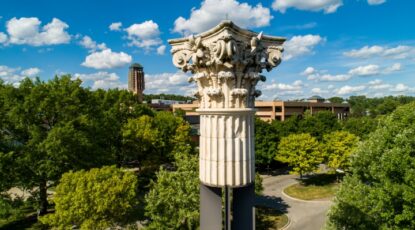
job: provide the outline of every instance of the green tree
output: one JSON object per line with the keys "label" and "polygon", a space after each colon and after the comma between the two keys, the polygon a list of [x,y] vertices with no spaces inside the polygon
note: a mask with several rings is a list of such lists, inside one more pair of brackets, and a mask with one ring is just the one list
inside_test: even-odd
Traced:
{"label": "green tree", "polygon": [[331,103],[343,103],[344,101],[345,100],[341,97],[332,97],[328,99]]}
{"label": "green tree", "polygon": [[318,140],[322,140],[323,135],[334,131],[340,130],[341,127],[336,116],[336,115],[329,111],[320,111],[314,114],[308,113],[306,113],[304,119],[300,120],[299,125],[299,131],[303,133],[310,133],[314,138],[315,136]]}
{"label": "green tree", "polygon": [[162,168],[157,173],[157,180],[151,183],[151,188],[145,199],[147,204],[145,208],[146,210],[146,215],[150,218],[151,222],[148,229],[196,229],[199,224],[199,193],[198,164],[197,156],[188,152],[186,153],[176,153],[175,156],[176,160],[175,165],[177,169],[174,171],[168,171]]}
{"label": "green tree", "polygon": [[415,147],[415,102],[401,107],[383,120],[377,130],[369,135],[368,139],[359,146],[352,161],[351,174],[346,176],[335,199],[335,203],[329,213],[330,225],[337,229],[415,229],[415,175],[414,171],[415,165],[414,151]]}
{"label": "green tree", "polygon": [[94,108],[94,112],[95,132],[96,134],[94,140],[96,142],[110,153],[116,161],[117,167],[126,166],[128,162],[123,158],[122,129],[129,119],[137,118],[143,115],[147,115],[154,118],[154,111],[145,105],[138,103],[136,96],[126,90],[110,89],[106,91],[100,89],[92,92],[92,97],[91,108]]}
{"label": "green tree", "polygon": [[[90,103],[89,91],[81,87],[81,81],[77,80],[73,81],[69,76],[57,77],[47,82],[43,82],[39,80],[32,81],[28,79],[22,81],[18,88],[8,88],[2,92],[4,114],[6,118],[2,125],[3,136],[1,142],[5,143],[12,155],[7,156],[13,160],[12,169],[13,173],[1,178],[14,176],[13,183],[8,186],[18,186],[31,190],[36,187],[34,194],[39,201],[39,209],[42,214],[46,212],[48,204],[47,197],[47,188],[49,183],[58,180],[63,173],[71,169],[87,168],[101,164],[101,161],[90,159],[101,159],[106,155],[104,149],[94,141],[95,132],[90,121],[93,116],[93,107]],[[79,152],[85,147],[90,150],[89,155],[83,155]],[[72,156],[76,153],[77,157]]]}
{"label": "green tree", "polygon": [[279,141],[278,130],[275,129],[273,125],[267,122],[263,121],[256,117],[255,124],[255,162],[258,167],[265,166],[269,166],[274,159],[275,153],[277,150],[277,145]]}
{"label": "green tree", "polygon": [[123,162],[136,162],[139,166],[143,166],[145,164],[152,164],[160,161],[160,155],[158,148],[161,144],[162,141],[158,129],[155,125],[154,118],[146,115],[133,119],[129,119],[127,123],[122,127],[123,147]]}
{"label": "green tree", "polygon": [[336,131],[331,133],[324,135],[323,140],[324,145],[323,149],[326,157],[327,165],[331,168],[335,170],[339,169],[346,170],[349,168],[351,159],[350,158],[352,154],[355,150],[359,141],[359,138],[352,134],[348,132],[344,131]]}
{"label": "green tree", "polygon": [[363,139],[365,139],[369,134],[375,130],[378,124],[378,119],[366,116],[364,117],[352,117],[347,119],[342,122],[342,130],[349,132]]}
{"label": "green tree", "polygon": [[113,166],[107,166],[100,169],[96,168],[86,171],[82,170],[75,172],[64,173],[54,195],[55,213],[39,218],[41,222],[57,229],[71,229],[74,225],[81,229],[104,229],[124,222],[129,213],[133,211],[137,203],[136,191],[137,187],[137,178],[133,172],[117,168]]}
{"label": "green tree", "polygon": [[154,123],[159,131],[159,136],[161,140],[158,147],[160,156],[160,159],[163,159],[167,161],[172,161],[174,157],[171,153],[174,147],[173,141],[172,137],[175,135],[177,128],[185,121],[181,117],[175,116],[170,112],[161,111],[156,114],[154,118]]}
{"label": "green tree", "polygon": [[350,103],[351,109],[351,116],[356,116],[358,117],[367,115],[368,107],[368,101],[366,97],[367,96],[350,96],[348,100],[349,105]]}
{"label": "green tree", "polygon": [[300,178],[306,173],[315,171],[318,167],[319,164],[323,162],[323,155],[320,150],[320,146],[317,140],[308,133],[303,133],[301,134],[292,134],[286,137],[283,137],[280,142],[278,148],[278,152],[275,159],[288,164],[292,167],[292,172],[300,174]]}

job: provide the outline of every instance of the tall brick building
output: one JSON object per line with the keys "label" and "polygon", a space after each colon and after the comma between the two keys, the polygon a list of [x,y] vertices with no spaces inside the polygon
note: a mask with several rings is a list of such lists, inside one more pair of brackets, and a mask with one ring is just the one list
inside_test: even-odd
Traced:
{"label": "tall brick building", "polygon": [[132,92],[136,95],[138,99],[141,103],[143,100],[143,92],[145,88],[145,84],[143,66],[138,63],[134,63],[129,67],[128,80],[128,90]]}

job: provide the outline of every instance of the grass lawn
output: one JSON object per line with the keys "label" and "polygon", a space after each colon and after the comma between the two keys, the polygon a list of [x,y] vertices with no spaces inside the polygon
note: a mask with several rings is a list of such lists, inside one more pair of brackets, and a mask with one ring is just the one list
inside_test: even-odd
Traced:
{"label": "grass lawn", "polygon": [[288,217],[284,214],[277,210],[271,208],[263,207],[256,207],[256,229],[259,230],[276,230],[280,229],[285,226],[288,222]]}
{"label": "grass lawn", "polygon": [[336,179],[336,175],[328,174],[320,174],[315,176],[302,180],[297,184],[292,185],[284,189],[284,192],[288,195],[295,198],[305,200],[312,200],[330,198],[334,196],[339,186],[339,184]]}

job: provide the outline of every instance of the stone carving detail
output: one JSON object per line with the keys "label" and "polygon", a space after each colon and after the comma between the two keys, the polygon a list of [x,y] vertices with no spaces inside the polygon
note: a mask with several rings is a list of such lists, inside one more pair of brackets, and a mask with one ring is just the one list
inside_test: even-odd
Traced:
{"label": "stone carving detail", "polygon": [[186,38],[168,40],[172,46],[173,64],[185,72],[190,72],[194,75],[189,78],[189,82],[196,82],[197,88],[194,95],[199,101],[200,107],[197,111],[200,115],[200,132],[199,177],[202,183],[210,186],[221,187],[225,186],[236,187],[246,186],[254,182],[255,174],[254,131],[254,99],[262,94],[256,88],[257,82],[267,80],[261,73],[264,69],[268,71],[280,64],[283,50],[282,45],[285,40],[284,38],[266,36],[239,28],[229,21],[224,21],[214,28],[204,33]]}
{"label": "stone carving detail", "polygon": [[255,98],[261,95],[261,91],[254,89],[259,81],[265,81],[265,77],[260,74],[264,69],[268,71],[280,64],[283,50],[282,43],[286,40],[283,38],[266,36],[242,29],[238,27],[229,21],[224,21],[214,28],[204,33],[186,38],[170,40],[169,42],[172,46],[173,64],[184,72],[190,72],[195,75],[189,79],[189,82],[196,82],[198,89],[195,93],[195,97],[200,100],[200,108],[253,108]]}

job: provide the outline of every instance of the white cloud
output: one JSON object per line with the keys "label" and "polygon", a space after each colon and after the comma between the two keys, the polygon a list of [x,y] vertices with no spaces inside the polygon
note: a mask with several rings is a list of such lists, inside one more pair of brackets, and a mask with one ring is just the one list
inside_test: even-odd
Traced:
{"label": "white cloud", "polygon": [[399,63],[394,63],[392,66],[385,68],[384,73],[390,73],[394,72],[399,71],[402,69],[402,65]]}
{"label": "white cloud", "polygon": [[166,54],[165,53],[166,47],[165,45],[162,45],[158,47],[157,50],[157,54],[162,55]]}
{"label": "white cloud", "polygon": [[378,5],[382,4],[386,2],[386,0],[367,0],[368,4],[371,5]]}
{"label": "white cloud", "polygon": [[14,18],[10,19],[6,24],[7,30],[9,37],[8,42],[11,44],[24,44],[36,46],[50,45],[65,44],[70,42],[71,37],[66,30],[69,26],[64,22],[54,17],[51,22],[47,24],[40,28],[41,22],[38,18],[34,17],[28,18],[23,17],[18,19]]}
{"label": "white cloud", "polygon": [[366,89],[366,86],[362,85],[358,86],[352,86],[346,85],[334,91],[339,95],[347,95],[357,93],[362,91]]}
{"label": "white cloud", "polygon": [[326,14],[332,13],[336,12],[339,7],[343,5],[343,4],[342,0],[275,0],[272,5],[272,8],[279,11],[283,13],[289,8],[295,8],[300,10],[313,11],[315,12],[323,10]]}
{"label": "white cloud", "polygon": [[175,94],[188,95],[192,95],[195,86],[189,83],[188,82],[189,75],[181,72],[174,73],[149,74],[145,75],[146,88],[146,92],[150,94],[157,94],[164,93]]}
{"label": "white cloud", "polygon": [[380,73],[380,69],[378,65],[377,65],[369,64],[371,65],[361,66],[357,67],[350,70],[349,73],[349,74],[353,75],[362,76],[366,76],[377,75]]}
{"label": "white cloud", "polygon": [[115,23],[111,23],[109,27],[110,30],[113,31],[120,31],[122,26],[122,23],[120,22],[113,22]]}
{"label": "white cloud", "polygon": [[26,69],[22,71],[21,70],[21,75],[29,77],[34,77],[38,75],[41,71],[39,68],[30,68]]}
{"label": "white cloud", "polygon": [[345,56],[357,58],[368,58],[372,56],[381,54],[384,50],[384,48],[380,46],[374,46],[368,47],[370,46],[365,46],[360,49],[356,50],[356,49],[346,52],[343,53]]}
{"label": "white cloud", "polygon": [[276,91],[274,90],[281,91],[295,93],[301,93],[304,86],[303,82],[301,80],[297,80],[292,83],[293,84],[277,83],[273,82],[275,83],[265,84],[261,86],[262,90],[267,91]]}
{"label": "white cloud", "polygon": [[74,74],[73,78],[71,79],[79,79],[83,81],[84,85],[88,85],[92,82],[92,89],[95,90],[99,88],[103,89],[116,88],[127,88],[127,85],[119,81],[119,77],[116,73],[102,72],[96,72],[98,73],[86,74],[80,74],[78,73]]}
{"label": "white cloud", "polygon": [[370,89],[377,90],[382,90],[389,89],[394,86],[390,85],[392,84],[387,84],[383,82],[383,81],[379,79],[375,79],[375,80],[370,81],[366,84],[368,84],[368,88]]}
{"label": "white cloud", "polygon": [[375,45],[376,46],[365,46],[360,49],[354,49],[350,51],[344,52],[343,54],[348,57],[359,58],[367,58],[380,56],[382,57],[396,59],[404,59],[410,57],[415,57],[415,49],[414,47],[401,45],[391,48],[379,46]]}
{"label": "white cloud", "polygon": [[203,0],[199,9],[193,8],[190,17],[187,19],[180,17],[175,20],[173,31],[186,35],[194,33],[199,33],[209,29],[217,25],[221,21],[227,18],[239,26],[246,28],[256,28],[270,25],[270,21],[273,17],[270,12],[270,9],[262,6],[260,3],[255,6],[252,6],[247,3],[241,3],[235,0]]}
{"label": "white cloud", "polygon": [[119,67],[121,67],[128,64],[132,62],[132,57],[129,55],[123,52],[112,52],[112,50],[108,48],[108,49],[103,50],[94,52],[87,56],[82,64],[83,66],[98,69],[109,69]]}
{"label": "white cloud", "polygon": [[410,88],[406,85],[402,83],[398,83],[395,87],[390,89],[390,91],[395,92],[404,92],[410,90]]}
{"label": "white cloud", "polygon": [[316,72],[316,70],[312,67],[307,67],[301,74],[301,75],[305,75],[307,76],[313,74],[317,73]]}
{"label": "white cloud", "polygon": [[374,79],[376,80],[369,81],[368,84],[371,85],[378,85],[383,83],[383,81],[379,79]]}
{"label": "white cloud", "polygon": [[322,95],[323,94],[327,94],[328,92],[328,90],[324,90],[320,88],[312,88],[311,91],[313,94],[318,94]]}
{"label": "white cloud", "polygon": [[388,74],[401,70],[402,66],[400,63],[396,63],[391,66],[382,69],[377,65],[371,64],[363,66],[361,66],[351,69],[349,72],[350,75],[361,76],[371,76],[383,74]]}
{"label": "white cloud", "polygon": [[3,77],[8,76],[12,74],[18,70],[19,69],[15,69],[7,66],[1,65],[0,66],[0,77]]}
{"label": "white cloud", "polygon": [[5,43],[6,43],[6,42],[8,38],[6,34],[2,32],[0,32],[0,44]]}
{"label": "white cloud", "polygon": [[21,69],[20,67],[16,68],[12,68],[7,66],[1,65],[0,66],[0,79],[3,81],[7,84],[11,84],[16,87],[20,86],[20,81],[21,81],[27,77],[32,78],[40,72],[40,68],[31,68],[24,70],[19,73]]}
{"label": "white cloud", "polygon": [[350,80],[352,76],[345,74],[339,74],[335,75],[327,74],[322,74],[324,75],[320,75],[316,80],[318,81],[337,82],[341,82]]}
{"label": "white cloud", "polygon": [[307,79],[311,81],[324,82],[340,82],[349,80],[352,76],[348,74],[339,74],[335,75],[329,74],[324,73],[327,71],[319,71],[312,67],[308,67],[300,74],[307,76]]}
{"label": "white cloud", "polygon": [[128,38],[130,42],[129,44],[130,46],[134,46],[148,50],[152,47],[162,44],[162,41],[159,36],[160,34],[159,28],[158,24],[154,22],[151,20],[138,24],[134,24],[125,29],[128,35],[127,39]]}
{"label": "white cloud", "polygon": [[88,36],[84,36],[80,42],[78,43],[85,48],[90,50],[90,52],[92,52],[98,50],[102,50],[107,49],[106,44],[104,43],[98,44]]}
{"label": "white cloud", "polygon": [[288,60],[292,58],[313,53],[313,48],[320,43],[324,42],[326,40],[318,35],[306,35],[304,36],[295,36],[286,42],[284,44],[285,51],[284,52],[284,60]]}

